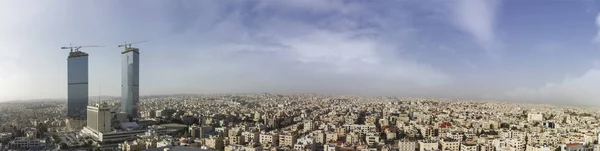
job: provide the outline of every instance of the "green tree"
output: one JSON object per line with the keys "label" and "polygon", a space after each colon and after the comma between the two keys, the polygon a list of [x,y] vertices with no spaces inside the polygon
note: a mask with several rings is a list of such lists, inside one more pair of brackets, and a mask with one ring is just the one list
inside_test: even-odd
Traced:
{"label": "green tree", "polygon": [[511,126],[507,123],[501,123],[500,126],[502,128],[509,129],[510,127]]}
{"label": "green tree", "polygon": [[64,149],[63,150],[68,148],[67,144],[65,143],[60,143],[59,145],[60,149]]}

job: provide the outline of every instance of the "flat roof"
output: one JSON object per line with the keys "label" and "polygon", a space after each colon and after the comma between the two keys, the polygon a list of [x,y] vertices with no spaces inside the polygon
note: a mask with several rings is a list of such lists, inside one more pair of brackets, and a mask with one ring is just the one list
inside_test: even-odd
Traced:
{"label": "flat roof", "polygon": [[139,54],[139,49],[137,48],[126,48],[126,50],[121,53],[124,54],[130,52],[134,52],[138,54]]}
{"label": "flat roof", "polygon": [[72,51],[74,52],[70,52],[68,58],[72,58],[84,56],[88,56],[89,54],[86,53],[81,51]]}
{"label": "flat roof", "polygon": [[166,128],[187,128],[188,126],[183,124],[171,123],[167,124],[164,124],[158,125]]}

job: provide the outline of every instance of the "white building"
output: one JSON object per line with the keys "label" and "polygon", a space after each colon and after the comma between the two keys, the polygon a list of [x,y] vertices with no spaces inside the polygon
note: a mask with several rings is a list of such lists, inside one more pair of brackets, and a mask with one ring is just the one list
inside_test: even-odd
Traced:
{"label": "white building", "polygon": [[527,144],[526,149],[525,151],[552,151],[549,147],[545,146],[535,145],[528,145]]}
{"label": "white building", "polygon": [[372,145],[377,144],[380,142],[380,137],[378,133],[377,133],[369,132],[371,133],[367,133],[367,136],[366,134],[365,139],[368,145]]}
{"label": "white building", "polygon": [[111,130],[111,117],[110,108],[105,104],[98,104],[94,106],[88,106],[87,109],[87,127],[98,132],[107,132]]}
{"label": "white building", "polygon": [[416,142],[409,141],[407,140],[402,140],[398,142],[398,150],[401,151],[415,151],[416,146]]}
{"label": "white building", "polygon": [[446,138],[441,141],[440,142],[441,149],[445,151],[445,150],[454,151],[460,150],[459,149],[460,145],[460,141],[459,141],[455,139],[450,138]]}
{"label": "white building", "polygon": [[314,130],[316,128],[313,122],[312,121],[308,121],[303,123],[304,128],[304,132],[305,130],[306,132]]}
{"label": "white building", "polygon": [[326,141],[325,143],[337,141],[338,139],[338,134],[334,132],[329,132],[325,134],[325,141]]}
{"label": "white building", "polygon": [[268,144],[269,147],[276,146],[280,145],[279,144],[279,135],[277,134],[273,134],[261,133],[260,136],[259,142],[264,145]]}
{"label": "white building", "polygon": [[292,134],[283,134],[285,135],[280,135],[279,138],[279,146],[288,147],[294,147],[295,143],[296,145],[296,140],[297,140],[296,136]]}
{"label": "white building", "polygon": [[429,140],[422,140],[418,142],[419,146],[419,151],[435,151],[439,150],[439,143],[437,141]]}
{"label": "white building", "polygon": [[536,114],[530,113],[529,115],[528,113],[527,120],[530,121],[542,121],[543,119],[543,115],[541,114]]}
{"label": "white building", "polygon": [[346,131],[347,132],[356,132],[361,134],[365,134],[369,132],[375,132],[376,130],[376,126],[374,125],[363,125],[351,124],[347,124],[342,126]]}
{"label": "white building", "polygon": [[470,141],[466,141],[468,142],[461,143],[460,150],[461,151],[478,151],[478,145],[475,143]]}

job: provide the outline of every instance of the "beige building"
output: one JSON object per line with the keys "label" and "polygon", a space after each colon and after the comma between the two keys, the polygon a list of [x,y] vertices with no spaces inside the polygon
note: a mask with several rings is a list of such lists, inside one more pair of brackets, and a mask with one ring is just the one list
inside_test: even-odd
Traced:
{"label": "beige building", "polygon": [[133,140],[135,141],[125,141],[124,143],[120,143],[118,147],[122,149],[122,151],[140,151],[144,150],[149,149],[145,142],[141,141]]}
{"label": "beige building", "polygon": [[439,150],[439,143],[437,141],[429,140],[422,140],[418,142],[419,146],[419,151],[435,151]]}
{"label": "beige building", "polygon": [[417,143],[412,141],[404,140],[400,140],[398,143],[398,150],[401,151],[415,151],[416,147],[416,145]]}
{"label": "beige building", "polygon": [[110,108],[105,104],[98,104],[94,106],[88,106],[87,109],[87,127],[97,132],[103,133],[104,132],[109,132],[111,129],[111,117]]}
{"label": "beige building", "polygon": [[280,135],[279,138],[279,146],[288,147],[294,147],[294,146],[296,142],[296,136],[292,134],[283,134],[285,135]]}
{"label": "beige building", "polygon": [[449,138],[445,138],[440,141],[441,150],[446,151],[458,151],[460,146],[460,142],[458,140]]}
{"label": "beige building", "polygon": [[380,137],[378,133],[370,132],[371,133],[367,133],[366,137],[365,135],[365,140],[368,145],[372,145],[377,144],[380,142]]}
{"label": "beige building", "polygon": [[495,147],[489,144],[481,144],[479,147],[479,151],[495,151]]}
{"label": "beige building", "polygon": [[260,137],[259,142],[261,144],[266,146],[266,148],[275,146],[279,146],[279,136],[278,134],[266,133],[261,133],[259,137]]}
{"label": "beige building", "polygon": [[527,145],[525,151],[552,151],[555,149],[552,149],[546,146],[536,145]]}
{"label": "beige building", "polygon": [[337,133],[333,132],[329,132],[325,134],[325,139],[326,143],[329,142],[334,142],[338,140],[338,136]]}
{"label": "beige building", "polygon": [[241,136],[243,136],[244,142],[244,143],[248,143],[253,142],[258,143],[259,141],[259,133],[257,132],[242,132]]}
{"label": "beige building", "polygon": [[349,143],[359,143],[361,141],[360,137],[361,136],[355,133],[349,133],[351,134],[347,134],[346,137],[346,142]]}
{"label": "beige building", "polygon": [[221,136],[209,136],[209,138],[206,138],[205,141],[204,140],[206,146],[212,149],[216,149],[218,150],[223,149],[225,145],[224,140],[225,139]]}
{"label": "beige building", "polygon": [[244,136],[240,135],[237,136],[232,136],[228,137],[229,140],[229,144],[236,145],[240,145],[245,144],[244,139],[245,141]]}
{"label": "beige building", "polygon": [[475,144],[477,143],[470,141],[465,142],[461,143],[460,150],[461,151],[478,151],[478,144]]}
{"label": "beige building", "polygon": [[317,132],[312,133],[313,137],[314,138],[316,143],[325,144],[326,144],[325,134],[320,131],[315,131]]}

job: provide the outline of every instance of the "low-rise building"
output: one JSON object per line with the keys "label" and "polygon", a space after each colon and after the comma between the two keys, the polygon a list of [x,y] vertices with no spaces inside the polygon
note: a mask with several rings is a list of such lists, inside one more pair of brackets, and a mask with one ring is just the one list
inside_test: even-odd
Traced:
{"label": "low-rise building", "polygon": [[478,151],[478,146],[475,142],[469,141],[461,143],[460,150],[461,151]]}
{"label": "low-rise building", "polygon": [[279,146],[286,147],[294,147],[294,146],[296,143],[296,136],[292,134],[287,133],[289,134],[284,134],[279,136]]}
{"label": "low-rise building", "polygon": [[42,149],[46,147],[46,143],[45,140],[43,140],[31,137],[18,137],[8,143],[8,145],[7,145],[9,149],[18,150],[38,150]]}
{"label": "low-rise building", "polygon": [[380,142],[380,137],[378,133],[370,132],[365,136],[365,140],[368,145],[372,145],[377,144]]}
{"label": "low-rise building", "polygon": [[439,150],[439,143],[437,141],[431,140],[420,140],[422,141],[418,141],[419,147],[419,151],[435,151]]}
{"label": "low-rise building", "polygon": [[417,143],[412,141],[404,140],[400,140],[398,143],[398,150],[401,151],[415,151],[416,147],[416,145]]}
{"label": "low-rise building", "polygon": [[446,151],[455,151],[459,150],[460,144],[460,142],[458,140],[450,138],[445,138],[440,141],[441,150]]}

